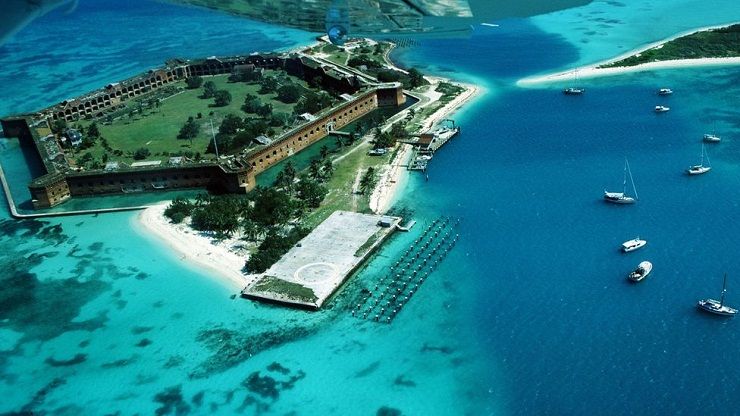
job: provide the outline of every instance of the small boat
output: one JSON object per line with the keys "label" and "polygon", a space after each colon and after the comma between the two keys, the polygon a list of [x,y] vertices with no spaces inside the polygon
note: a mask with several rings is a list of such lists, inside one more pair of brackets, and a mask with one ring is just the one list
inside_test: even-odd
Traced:
{"label": "small boat", "polygon": [[585,90],[584,88],[570,87],[563,90],[563,93],[567,95],[579,95],[584,94]]}
{"label": "small boat", "polygon": [[[609,192],[604,189],[604,200],[611,203],[618,204],[632,204],[636,201],[637,197],[637,193],[629,166],[628,162],[625,158],[624,178],[623,183],[623,192]],[[634,191],[635,197],[632,197],[626,194],[626,186],[628,174]]]}
{"label": "small boat", "polygon": [[703,137],[703,141],[709,143],[717,143],[721,141],[721,138],[718,136],[714,134],[704,134]]}
{"label": "small boat", "polygon": [[670,95],[674,92],[669,88],[660,88],[658,91],[658,95],[664,96],[669,95]]}
{"label": "small boat", "polygon": [[622,251],[626,253],[626,252],[630,252],[638,249],[646,245],[648,241],[644,240],[643,240],[638,237],[637,238],[630,240],[627,241],[622,244]]}
{"label": "small boat", "polygon": [[[563,90],[564,95],[582,95],[585,91],[585,89],[580,87],[568,87]],[[574,69],[574,79],[573,81],[575,85],[578,81],[578,71]]]}
{"label": "small boat", "polygon": [[642,261],[635,270],[628,275],[628,279],[634,282],[638,282],[641,281],[649,275],[652,270],[652,264],[648,261]]}
{"label": "small boat", "polygon": [[[698,165],[690,166],[687,170],[688,175],[696,175],[703,174],[711,170],[711,168],[708,156],[706,153],[704,145],[702,143],[702,151],[701,155],[700,164]],[[705,155],[707,160],[707,166],[704,165],[704,161]]]}
{"label": "small boat", "polygon": [[670,109],[669,107],[660,105],[656,105],[654,110],[657,114],[658,113],[668,112]]}
{"label": "small boat", "polygon": [[707,312],[718,315],[729,316],[734,316],[738,311],[737,309],[724,305],[724,300],[726,291],[726,287],[727,275],[725,274],[723,283],[723,287],[719,301],[712,299],[702,299],[697,303],[697,307]]}

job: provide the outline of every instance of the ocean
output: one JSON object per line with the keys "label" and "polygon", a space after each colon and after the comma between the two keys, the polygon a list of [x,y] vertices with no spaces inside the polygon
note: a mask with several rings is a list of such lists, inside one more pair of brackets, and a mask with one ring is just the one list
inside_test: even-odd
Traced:
{"label": "ocean", "polygon": [[[78,414],[449,415],[529,415],[736,414],[740,357],[733,351],[740,334],[735,321],[700,314],[694,305],[699,298],[719,296],[724,272],[729,274],[727,303],[740,306],[738,196],[740,160],[739,68],[699,68],[640,73],[580,82],[588,89],[582,97],[563,96],[561,84],[520,90],[515,84],[518,78],[602,59],[693,27],[740,20],[740,10],[731,2],[718,1],[711,10],[696,1],[648,2],[603,2],[535,18],[503,20],[498,27],[477,26],[470,39],[428,40],[393,53],[400,64],[484,86],[486,93],[453,116],[463,129],[431,162],[428,180],[413,174],[396,206],[420,222],[414,231],[396,235],[323,311],[311,313],[244,301],[211,277],[186,263],[137,226],[134,212],[14,222],[0,209],[0,398],[0,413]],[[173,56],[192,57],[288,48],[310,41],[314,34],[271,26],[203,10],[145,1],[124,5],[108,0],[81,2],[74,12],[55,11],[31,24],[0,49],[3,115],[32,110],[150,68]],[[461,219],[459,243],[389,325],[360,320],[349,312],[430,221],[446,216]],[[24,184],[32,175],[15,140],[0,139],[0,160],[20,201],[28,199]],[[625,157],[629,160],[640,202],[632,206],[610,206],[601,201],[603,189],[620,190]],[[723,137],[722,143],[706,147],[714,170],[697,178],[682,173],[699,159],[702,134],[713,130]],[[629,284],[624,276],[643,259],[654,263],[653,273],[641,284]],[[649,241],[646,247],[629,255],[618,252],[621,243],[638,235]],[[668,114],[653,114],[656,103],[672,107]],[[667,86],[676,91],[663,99],[654,91]],[[589,33],[601,26],[615,38]]]}

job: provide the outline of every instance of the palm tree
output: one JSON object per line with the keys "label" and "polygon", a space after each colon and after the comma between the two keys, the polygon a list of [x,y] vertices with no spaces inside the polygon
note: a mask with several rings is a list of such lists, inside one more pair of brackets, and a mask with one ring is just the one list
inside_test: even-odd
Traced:
{"label": "palm tree", "polygon": [[329,150],[327,146],[325,145],[321,147],[320,151],[320,155],[322,160],[327,158],[329,154]]}
{"label": "palm tree", "polygon": [[324,177],[327,179],[332,176],[332,175],[334,171],[335,170],[331,160],[330,159],[326,159],[323,164],[323,169]]}

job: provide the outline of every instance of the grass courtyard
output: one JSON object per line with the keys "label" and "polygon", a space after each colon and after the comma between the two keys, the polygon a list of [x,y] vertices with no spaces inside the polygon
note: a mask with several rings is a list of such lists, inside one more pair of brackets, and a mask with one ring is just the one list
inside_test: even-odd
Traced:
{"label": "grass courtyard", "polygon": [[[102,138],[106,140],[110,148],[106,150],[99,139],[92,147],[78,151],[76,157],[88,152],[97,160],[102,159],[103,154],[107,154],[107,160],[129,162],[133,161],[133,151],[143,147],[151,151],[147,160],[166,160],[171,154],[186,153],[199,153],[205,157],[206,149],[212,138],[211,129],[211,120],[216,133],[224,117],[229,114],[258,118],[257,114],[246,114],[241,108],[248,93],[258,97],[262,104],[272,104],[273,114],[282,113],[292,114],[294,105],[277,100],[276,93],[259,94],[260,84],[256,82],[229,82],[227,75],[204,77],[204,81],[213,81],[217,90],[227,90],[233,98],[227,106],[216,107],[212,98],[201,98],[204,88],[188,89],[184,81],[171,84],[178,91],[172,95],[163,99],[155,106],[148,102],[159,90],[125,102],[126,109],[117,110],[115,120],[104,121],[105,117],[96,121]],[[199,132],[192,141],[177,138],[179,132],[190,116],[199,124]],[[265,75],[277,75],[304,88],[310,89],[304,81],[277,71],[265,71]],[[271,135],[279,135],[285,128],[272,128]],[[85,120],[80,123],[86,129],[93,121]]]}

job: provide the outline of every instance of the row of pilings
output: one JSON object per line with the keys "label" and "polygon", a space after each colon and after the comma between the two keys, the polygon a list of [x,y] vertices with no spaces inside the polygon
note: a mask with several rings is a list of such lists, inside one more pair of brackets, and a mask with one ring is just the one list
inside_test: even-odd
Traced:
{"label": "row of pilings", "polygon": [[434,220],[424,229],[420,236],[411,243],[395,260],[386,274],[382,275],[369,290],[363,292],[363,296],[357,304],[351,309],[351,315],[363,319],[381,323],[391,323],[413,296],[436,269],[455,245],[459,237],[457,230],[460,220],[443,217]]}

